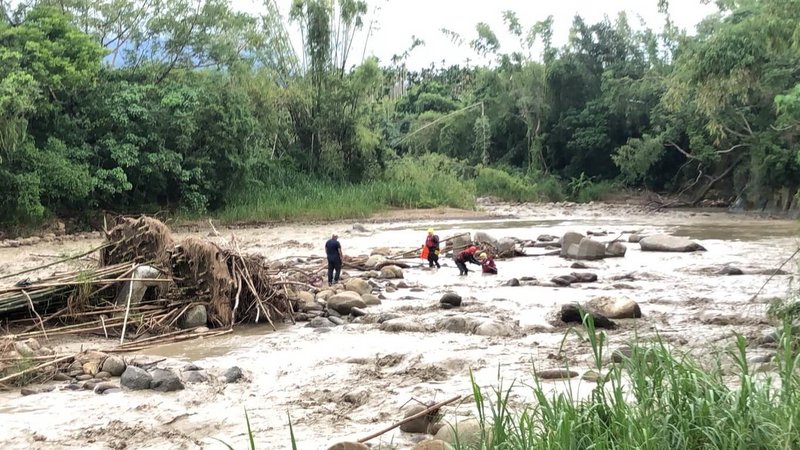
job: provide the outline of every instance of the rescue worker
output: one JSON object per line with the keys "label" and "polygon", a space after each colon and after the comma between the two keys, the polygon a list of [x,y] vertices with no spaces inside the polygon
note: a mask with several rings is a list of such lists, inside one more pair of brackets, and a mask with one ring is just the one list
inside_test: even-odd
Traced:
{"label": "rescue worker", "polygon": [[460,273],[459,275],[462,276],[467,275],[469,271],[466,266],[466,261],[476,265],[481,265],[481,263],[475,259],[475,254],[477,250],[477,247],[471,246],[458,253],[454,258],[454,260],[459,269]]}
{"label": "rescue worker", "polygon": [[438,261],[440,250],[439,246],[440,244],[439,236],[435,234],[433,228],[429,228],[427,231],[427,235],[426,239],[425,244],[428,250],[428,254],[427,259],[429,263],[429,267],[432,268],[434,267],[439,268],[441,267]]}
{"label": "rescue worker", "polygon": [[485,253],[480,253],[479,260],[481,261],[482,273],[485,274],[492,274],[496,275],[498,273],[496,265],[493,258],[489,256]]}
{"label": "rescue worker", "polygon": [[328,286],[339,282],[343,259],[341,245],[338,240],[338,234],[333,234],[331,238],[325,244],[325,249],[327,258],[328,266],[327,274],[328,278]]}

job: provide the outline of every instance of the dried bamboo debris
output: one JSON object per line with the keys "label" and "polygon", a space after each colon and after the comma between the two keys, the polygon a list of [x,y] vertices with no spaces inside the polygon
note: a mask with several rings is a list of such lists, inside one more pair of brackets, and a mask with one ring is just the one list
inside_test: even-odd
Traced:
{"label": "dried bamboo debris", "polygon": [[[244,322],[269,323],[293,319],[292,313],[296,306],[286,287],[287,283],[310,287],[317,275],[299,270],[285,281],[282,273],[276,273],[262,256],[241,254],[234,239],[230,248],[223,248],[213,243],[191,237],[176,245],[168,228],[158,220],[149,217],[129,218],[116,219],[116,224],[107,234],[108,242],[95,250],[100,250],[99,267],[87,270],[64,273],[21,286],[0,287],[0,321],[22,329],[17,334],[0,336],[0,346],[6,340],[59,336],[64,334],[93,333],[108,337],[122,337],[122,329],[126,328],[125,349],[160,343],[159,336],[172,336],[185,312],[197,304],[207,308],[209,327],[229,330],[233,325]],[[135,281],[155,284],[138,303],[116,302],[120,292]],[[146,281],[136,276],[136,268],[145,265],[154,267],[162,274]],[[203,335],[188,330],[179,340]],[[121,296],[127,298],[126,291]]]}

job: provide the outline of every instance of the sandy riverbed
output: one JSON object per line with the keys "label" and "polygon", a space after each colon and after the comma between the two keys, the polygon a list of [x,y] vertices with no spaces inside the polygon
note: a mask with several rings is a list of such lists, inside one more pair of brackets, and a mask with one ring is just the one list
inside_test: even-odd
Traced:
{"label": "sandy riverbed", "polygon": [[[320,225],[283,225],[222,231],[222,240],[234,233],[244,252],[261,252],[271,259],[322,254],[321,245],[333,231],[339,232],[345,255],[367,254],[375,247],[413,248],[421,244],[425,229],[433,225],[442,237],[466,231],[484,230],[493,236],[534,239],[541,234],[561,235],[566,231],[606,230],[609,241],[624,231],[661,232],[690,237],[708,248],[707,252],[682,254],[642,253],[636,244],[629,244],[626,257],[590,263],[600,281],[566,288],[537,286],[501,287],[511,277],[533,276],[541,281],[572,272],[569,261],[553,256],[498,260],[499,276],[491,277],[473,273],[463,279],[449,259],[439,271],[429,271],[416,259],[407,261],[415,266],[405,270],[405,283],[418,289],[401,289],[384,295],[383,305],[369,307],[370,316],[393,312],[423,327],[423,332],[384,332],[376,323],[351,323],[323,333],[299,324],[273,332],[263,326],[243,327],[230,335],[149,349],[144,356],[169,357],[164,364],[178,367],[190,361],[216,375],[235,364],[246,371],[248,382],[227,385],[215,382],[190,386],[178,393],[129,392],[100,397],[90,392],[55,392],[28,397],[0,392],[0,440],[5,448],[68,448],[207,449],[224,448],[212,437],[224,440],[237,448],[245,448],[244,409],[248,411],[259,448],[289,448],[288,415],[292,421],[300,450],[323,449],[337,441],[362,437],[401,418],[400,408],[414,399],[425,402],[470,393],[469,372],[471,368],[479,384],[487,388],[498,385],[498,371],[507,386],[515,379],[514,405],[530,400],[529,380],[533,365],[538,369],[569,367],[581,373],[591,368],[589,345],[570,334],[561,354],[558,350],[567,329],[550,326],[545,316],[562,303],[602,296],[633,298],[641,305],[645,318],[620,321],[620,329],[608,332],[611,348],[627,343],[636,335],[645,340],[656,333],[679,350],[707,352],[730,345],[733,331],[756,337],[770,329],[763,317],[767,299],[787,295],[791,276],[776,276],[754,302],[749,300],[767,279],[768,275],[716,276],[708,268],[731,264],[747,271],[775,268],[797,249],[797,222],[702,211],[647,212],[630,205],[487,205],[480,211],[417,215],[395,212],[364,223],[369,232],[353,232],[352,221]],[[0,250],[0,276],[99,245],[99,241],[88,240]],[[450,316],[499,321],[513,329],[511,337],[479,336],[437,330],[437,321]],[[420,437],[395,431],[374,440],[407,449]],[[444,291],[455,291],[465,298],[465,307],[446,311],[438,308],[438,299]],[[463,404],[446,412],[466,417],[474,412],[474,404]],[[635,281],[612,281],[612,277],[633,272]],[[573,389],[588,390],[594,385],[574,380]],[[206,236],[208,229],[177,234]],[[550,382],[551,389],[563,389],[565,382]],[[73,349],[80,343],[74,340],[63,347]],[[754,347],[754,355],[768,351]]]}

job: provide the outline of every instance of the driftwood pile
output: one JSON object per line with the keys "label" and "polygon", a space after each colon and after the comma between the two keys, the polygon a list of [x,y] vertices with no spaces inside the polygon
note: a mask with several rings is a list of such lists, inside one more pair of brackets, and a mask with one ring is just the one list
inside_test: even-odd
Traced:
{"label": "driftwood pile", "polygon": [[[114,227],[106,232],[106,243],[90,252],[22,272],[4,276],[1,280],[16,284],[0,285],[0,324],[9,331],[0,336],[0,349],[6,349],[6,360],[31,358],[10,351],[15,343],[30,339],[47,339],[64,334],[91,333],[120,339],[120,345],[105,351],[135,351],[154,345],[223,332],[240,323],[273,323],[292,319],[293,296],[287,285],[297,284],[307,286],[308,279],[297,273],[289,280],[270,268],[263,256],[242,254],[234,239],[223,246],[193,237],[176,243],[166,225],[151,217],[118,218]],[[25,274],[99,252],[99,263],[83,270],[59,272],[39,280],[19,279]],[[180,329],[181,320],[185,313],[199,304],[206,308],[208,330]],[[140,299],[133,296],[135,283],[147,287]],[[137,275],[142,267],[157,275],[144,278]]]}

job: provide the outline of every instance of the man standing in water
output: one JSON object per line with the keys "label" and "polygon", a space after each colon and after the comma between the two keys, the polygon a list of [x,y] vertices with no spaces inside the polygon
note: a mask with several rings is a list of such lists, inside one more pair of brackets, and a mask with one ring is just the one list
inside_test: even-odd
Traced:
{"label": "man standing in water", "polygon": [[331,239],[328,240],[325,244],[328,266],[327,274],[328,278],[328,286],[339,282],[343,259],[341,246],[338,240],[338,234],[333,234]]}
{"label": "man standing in water", "polygon": [[473,246],[469,246],[469,247],[454,256],[454,260],[460,272],[459,275],[462,276],[466,276],[469,271],[466,266],[466,261],[476,265],[481,265],[481,263],[475,259],[475,252],[477,251],[477,247]]}
{"label": "man standing in water", "polygon": [[427,259],[429,263],[429,267],[431,268],[435,267],[440,269],[440,265],[438,261],[439,257],[439,246],[440,242],[439,240],[439,236],[435,234],[433,228],[428,228],[428,233],[425,244],[428,250],[428,255]]}

